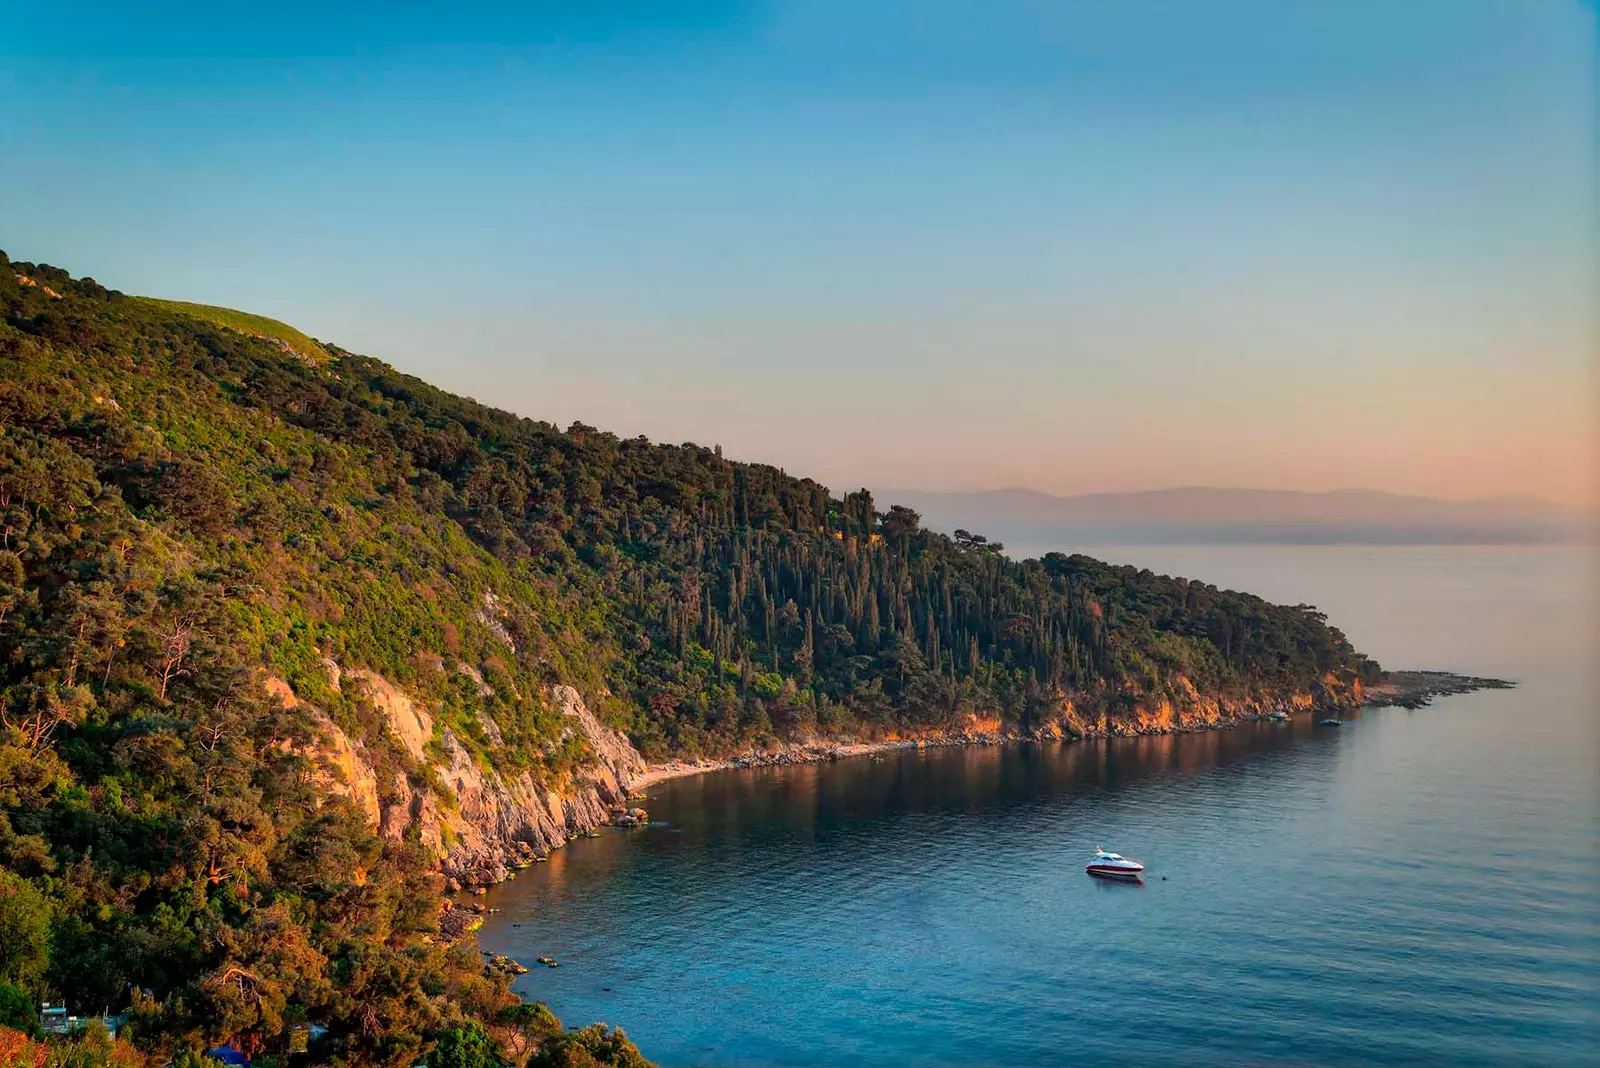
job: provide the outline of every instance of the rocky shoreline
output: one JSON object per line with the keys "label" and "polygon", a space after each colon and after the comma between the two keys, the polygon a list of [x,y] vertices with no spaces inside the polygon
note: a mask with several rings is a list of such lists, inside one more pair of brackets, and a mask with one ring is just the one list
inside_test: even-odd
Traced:
{"label": "rocky shoreline", "polygon": [[1441,671],[1403,671],[1387,673],[1383,682],[1367,689],[1364,704],[1373,707],[1399,707],[1414,709],[1429,705],[1433,698],[1490,689],[1507,689],[1516,687],[1516,682],[1494,678],[1467,676]]}
{"label": "rocky shoreline", "polygon": [[[761,750],[752,750],[727,759],[649,765],[644,774],[629,785],[636,792],[668,780],[722,770],[822,763],[882,752],[1053,741],[1071,741],[1200,732],[1233,728],[1244,723],[1282,719],[1289,713],[1279,705],[1267,705],[1263,710],[1223,716],[1208,721],[1147,727],[1111,720],[1110,729],[1087,727],[1078,731],[1065,731],[1054,725],[1034,731],[966,731],[942,732],[911,740],[901,739],[878,742],[831,742],[791,743]],[[1489,689],[1515,688],[1516,683],[1494,678],[1467,676],[1441,671],[1402,671],[1386,673],[1383,683],[1363,690],[1360,699],[1352,704],[1300,705],[1294,712],[1318,715],[1354,707],[1424,707],[1434,698]]]}
{"label": "rocky shoreline", "polygon": [[[514,838],[473,855],[454,855],[444,864],[447,891],[471,894],[515,876],[516,870],[546,860],[550,852],[579,837],[592,836],[601,825],[636,826],[647,822],[647,813],[633,806],[648,788],[669,780],[723,770],[815,764],[894,751],[1159,735],[1228,729],[1252,722],[1282,720],[1298,715],[1320,716],[1360,707],[1423,707],[1437,697],[1516,685],[1504,680],[1433,671],[1389,672],[1378,685],[1319,701],[1308,695],[1240,702],[1227,706],[1211,703],[1194,713],[1174,713],[1171,708],[1129,719],[1101,716],[1085,721],[1072,716],[1031,731],[998,728],[934,731],[915,737],[868,741],[816,739],[748,750],[724,759],[653,764],[608,752],[607,766],[617,773],[605,784],[590,784],[582,804],[566,804],[564,834],[552,834],[547,822],[537,842]],[[444,924],[460,935],[476,928],[486,912],[477,902],[448,902]]]}

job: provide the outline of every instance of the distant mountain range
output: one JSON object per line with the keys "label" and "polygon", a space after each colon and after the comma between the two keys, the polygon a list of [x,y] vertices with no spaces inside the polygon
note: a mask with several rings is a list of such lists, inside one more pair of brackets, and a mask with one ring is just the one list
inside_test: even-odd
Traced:
{"label": "distant mountain range", "polygon": [[963,528],[1029,551],[1108,543],[1161,544],[1283,543],[1289,544],[1511,544],[1593,541],[1600,529],[1595,513],[1539,498],[1518,496],[1456,501],[1359,489],[1323,492],[1187,487],[1162,490],[1060,497],[1025,488],[964,492],[890,490],[874,491],[880,501],[907,505],[922,514],[925,525],[946,532]]}

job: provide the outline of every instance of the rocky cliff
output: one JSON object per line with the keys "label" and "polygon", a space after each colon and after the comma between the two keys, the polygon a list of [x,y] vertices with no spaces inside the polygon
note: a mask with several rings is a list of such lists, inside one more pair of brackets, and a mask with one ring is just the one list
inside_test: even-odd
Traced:
{"label": "rocky cliff", "polygon": [[[442,872],[457,885],[485,885],[505,879],[510,869],[563,844],[569,838],[609,821],[615,808],[626,800],[630,784],[645,772],[645,762],[622,734],[606,726],[588,709],[581,695],[571,686],[554,686],[548,696],[568,723],[567,732],[581,737],[590,759],[560,782],[542,782],[526,771],[507,776],[477,760],[448,727],[440,727],[423,705],[377,673],[328,663],[331,684],[340,688],[359,687],[383,716],[388,733],[428,774],[420,777],[393,770],[381,777],[375,755],[320,712],[314,718],[321,737],[311,753],[319,784],[330,794],[350,798],[382,835],[397,839],[414,829],[439,860]],[[289,708],[301,703],[285,681],[269,676],[266,688]]]}
{"label": "rocky cliff", "polygon": [[1365,697],[1362,683],[1356,678],[1343,679],[1331,673],[1312,689],[1290,692],[1262,692],[1218,698],[1202,694],[1188,679],[1177,675],[1170,687],[1174,694],[1157,699],[1133,696],[1131,710],[1114,715],[1104,710],[1089,714],[1082,713],[1071,701],[1066,702],[1059,715],[1041,729],[1072,737],[1116,737],[1214,729],[1281,714],[1288,715],[1315,710],[1329,711],[1358,707]]}

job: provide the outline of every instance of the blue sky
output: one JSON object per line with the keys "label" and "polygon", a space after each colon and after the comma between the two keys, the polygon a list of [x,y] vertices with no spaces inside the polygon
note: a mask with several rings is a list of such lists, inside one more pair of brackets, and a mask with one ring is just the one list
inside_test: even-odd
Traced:
{"label": "blue sky", "polygon": [[1455,496],[1524,492],[1592,500],[1596,413],[1596,12],[1579,2],[1243,3],[648,3],[508,5],[42,5],[0,0],[0,246],[15,258],[49,260],[122,289],[261,311],[448,387],[531,416],[708,443],[842,485],[966,488],[1022,484],[1063,493],[1193,484],[1380,488]]}

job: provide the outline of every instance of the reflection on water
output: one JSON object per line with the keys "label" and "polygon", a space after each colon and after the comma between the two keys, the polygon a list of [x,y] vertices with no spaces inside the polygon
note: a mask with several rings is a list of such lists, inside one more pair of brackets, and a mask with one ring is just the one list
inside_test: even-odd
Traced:
{"label": "reflection on water", "polygon": [[1130,878],[1096,877],[1093,882],[1097,889],[1103,892],[1115,893],[1124,890],[1142,890],[1144,886],[1142,879]]}
{"label": "reflection on water", "polygon": [[[495,892],[484,945],[524,958],[552,954],[563,966],[522,977],[518,987],[575,1023],[598,1018],[621,1024],[664,1065],[1053,1065],[1116,1057],[1159,1063],[1509,1063],[1531,1044],[1558,1063],[1594,1063],[1600,971],[1600,798],[1596,791],[1591,617],[1570,557],[1493,551],[1452,558],[1438,550],[1348,554],[1329,549],[1318,565],[1355,632],[1390,633],[1401,655],[1449,648],[1451,656],[1399,660],[1516,674],[1521,688],[1455,697],[1423,710],[1369,710],[1337,730],[1300,720],[1209,733],[1076,744],[943,750],[703,776],[659,785],[647,806],[669,825],[579,841]],[[1144,885],[1088,878],[1082,866],[1101,843],[1149,865]],[[1298,592],[1308,552],[1256,553],[1261,582]],[[1409,599],[1438,586],[1436,614],[1384,600],[1384,567]],[[1242,564],[1222,550],[1217,571]]]}

